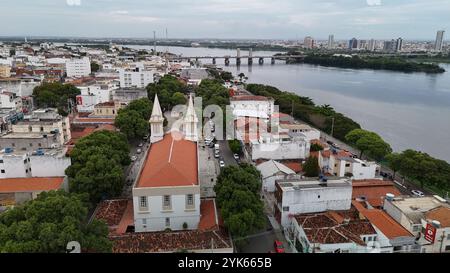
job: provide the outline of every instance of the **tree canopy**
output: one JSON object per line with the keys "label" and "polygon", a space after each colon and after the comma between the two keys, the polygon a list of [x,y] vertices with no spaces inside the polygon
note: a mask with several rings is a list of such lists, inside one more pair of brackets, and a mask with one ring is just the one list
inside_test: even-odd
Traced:
{"label": "tree canopy", "polygon": [[136,100],[130,103],[126,108],[119,110],[118,114],[115,120],[115,126],[120,129],[120,131],[126,135],[129,140],[141,138],[149,133],[149,119],[151,115],[152,107],[152,102],[146,98],[142,99]]}
{"label": "tree canopy", "polygon": [[69,177],[70,192],[81,193],[88,193],[91,202],[95,203],[103,199],[116,197],[120,194],[124,184],[124,177],[123,168],[130,163],[128,142],[125,136],[121,133],[106,131],[99,131],[79,140],[75,147],[70,154],[72,161],[72,165],[66,169],[66,173]]}
{"label": "tree canopy", "polygon": [[303,165],[303,167],[302,165],[303,171],[306,177],[318,177],[320,172],[320,168],[317,157],[311,156],[310,156]]}
{"label": "tree canopy", "polygon": [[223,169],[218,179],[215,189],[218,204],[221,210],[225,225],[236,239],[245,237],[263,228],[265,224],[265,218],[263,210],[264,206],[259,196],[261,189],[261,176],[258,170],[250,164],[243,164],[239,166],[229,166]]}
{"label": "tree canopy", "polygon": [[46,107],[59,108],[61,113],[68,112],[68,99],[75,101],[77,95],[81,94],[80,90],[71,84],[64,84],[56,82],[54,83],[44,83],[39,86],[35,87],[33,91],[33,96],[38,107]]}
{"label": "tree canopy", "polygon": [[155,94],[158,94],[158,98],[162,109],[164,111],[168,110],[172,107],[179,104],[183,104],[187,103],[185,98],[184,103],[179,102],[183,102],[180,95],[184,95],[187,91],[187,86],[181,82],[175,77],[170,75],[165,75],[156,83],[149,84],[147,87],[148,94],[148,98],[153,101]]}
{"label": "tree canopy", "polygon": [[87,218],[88,216],[88,208],[87,195],[70,194],[63,191],[42,192],[35,200],[26,202],[24,205],[18,206],[8,210],[0,215],[0,253],[66,253],[67,242],[76,241],[81,244],[82,251],[97,252],[111,252],[112,248],[112,244],[108,239],[108,229],[105,223],[100,221],[94,220],[88,224]]}
{"label": "tree canopy", "polygon": [[380,160],[384,158],[387,155],[393,151],[389,144],[384,141],[379,135],[373,132],[368,131],[361,129],[355,129],[346,135],[346,140],[352,145],[361,151],[360,158],[365,153],[370,157]]}
{"label": "tree canopy", "polygon": [[231,151],[235,154],[240,154],[242,151],[242,146],[240,141],[235,139],[236,140],[229,140],[228,143]]}

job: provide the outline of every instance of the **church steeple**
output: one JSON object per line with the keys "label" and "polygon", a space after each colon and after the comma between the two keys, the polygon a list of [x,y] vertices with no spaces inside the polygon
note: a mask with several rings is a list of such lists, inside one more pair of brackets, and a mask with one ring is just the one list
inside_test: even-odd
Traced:
{"label": "church steeple", "polygon": [[186,140],[193,141],[195,142],[198,141],[198,119],[195,110],[192,95],[190,95],[189,98],[188,108],[186,112],[186,114],[183,121],[183,132]]}
{"label": "church steeple", "polygon": [[164,135],[163,125],[164,121],[164,119],[160,105],[157,94],[155,94],[155,97],[153,105],[152,113],[149,121],[151,128],[151,136],[150,140],[152,144],[159,141],[163,139]]}

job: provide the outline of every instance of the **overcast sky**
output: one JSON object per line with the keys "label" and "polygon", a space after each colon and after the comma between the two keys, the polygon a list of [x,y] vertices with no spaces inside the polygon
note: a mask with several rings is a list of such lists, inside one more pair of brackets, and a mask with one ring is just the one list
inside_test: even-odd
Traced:
{"label": "overcast sky", "polygon": [[166,27],[170,38],[238,38],[261,39],[292,39],[312,36],[318,39],[327,38],[329,34],[334,34],[336,39],[348,39],[354,37],[364,39],[372,38],[385,39],[400,37],[407,39],[435,39],[437,30],[446,30],[450,36],[450,0],[230,0],[0,0],[0,36],[69,36],[92,37],[123,37],[152,38],[154,29],[159,37],[164,37]]}

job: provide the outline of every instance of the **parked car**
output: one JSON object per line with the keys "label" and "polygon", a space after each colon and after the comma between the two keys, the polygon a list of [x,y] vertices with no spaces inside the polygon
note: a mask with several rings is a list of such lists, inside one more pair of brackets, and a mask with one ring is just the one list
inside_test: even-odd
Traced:
{"label": "parked car", "polygon": [[139,154],[143,152],[142,151],[141,149],[137,149],[137,153]]}
{"label": "parked car", "polygon": [[220,157],[220,153],[218,152],[215,153],[215,158],[219,158]]}
{"label": "parked car", "polygon": [[132,163],[133,162],[137,160],[137,157],[136,156],[132,156],[131,159]]}
{"label": "parked car", "polygon": [[234,155],[234,159],[238,161],[240,158],[238,154],[234,154],[233,157]]}
{"label": "parked car", "polygon": [[150,135],[146,135],[143,137],[143,140],[146,140],[144,141],[148,140],[149,136]]}
{"label": "parked car", "polygon": [[223,168],[225,167],[225,162],[221,160],[219,163],[220,167]]}
{"label": "parked car", "polygon": [[285,253],[285,250],[282,242],[277,240],[274,243],[275,252],[278,253]]}
{"label": "parked car", "polygon": [[412,190],[411,193],[416,196],[421,197],[425,196],[426,195],[422,192],[417,190]]}
{"label": "parked car", "polygon": [[138,147],[143,147],[144,144],[143,143],[139,143]]}

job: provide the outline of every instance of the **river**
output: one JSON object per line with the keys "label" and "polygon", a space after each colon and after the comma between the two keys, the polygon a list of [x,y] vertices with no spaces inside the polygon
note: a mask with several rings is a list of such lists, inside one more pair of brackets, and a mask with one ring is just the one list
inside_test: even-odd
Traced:
{"label": "river", "polygon": [[[395,151],[400,151],[410,148],[428,153],[433,156],[450,162],[450,64],[441,64],[447,71],[447,73],[430,75],[422,73],[413,73],[409,74],[400,72],[330,68],[304,64],[297,64],[287,65],[279,60],[275,65],[271,65],[268,59],[264,65],[258,65],[256,59],[252,67],[247,66],[247,60],[242,60],[242,65],[237,67],[233,59],[231,66],[225,67],[222,60],[218,60],[217,64],[236,75],[242,71],[249,78],[248,82],[271,85],[285,91],[289,91],[312,98],[316,104],[329,104],[337,111],[342,113],[356,121],[365,129],[377,132],[392,146]],[[169,52],[186,56],[216,56],[236,55],[236,50],[198,48],[168,47]],[[271,56],[277,52],[260,52],[253,54]],[[165,51],[167,47],[158,47],[158,51]],[[242,51],[241,55],[248,55],[247,51]],[[137,48],[152,48],[135,46]],[[205,60],[205,64],[211,61]]]}

